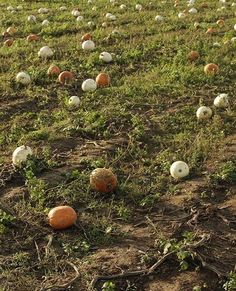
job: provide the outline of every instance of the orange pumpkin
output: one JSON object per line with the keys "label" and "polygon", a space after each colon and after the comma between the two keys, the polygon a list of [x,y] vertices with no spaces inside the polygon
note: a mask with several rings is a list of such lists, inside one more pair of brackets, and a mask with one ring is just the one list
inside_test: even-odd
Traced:
{"label": "orange pumpkin", "polygon": [[210,75],[214,75],[219,73],[219,69],[218,65],[217,65],[213,63],[211,63],[207,64],[204,68],[204,70],[205,74]]}
{"label": "orange pumpkin", "polygon": [[41,38],[37,35],[35,34],[31,34],[27,36],[27,41],[29,42],[33,41],[37,41]]}
{"label": "orange pumpkin", "polygon": [[110,82],[110,78],[109,75],[108,75],[105,73],[100,73],[96,78],[96,82],[98,86],[103,87],[109,86]]}
{"label": "orange pumpkin", "polygon": [[93,170],[90,176],[90,184],[92,189],[98,191],[98,192],[107,193],[112,192],[117,186],[117,178],[115,174],[111,171],[111,169],[102,168],[98,168],[94,170]]}
{"label": "orange pumpkin", "polygon": [[13,45],[14,41],[13,39],[7,39],[4,43],[4,45],[9,47]]}
{"label": "orange pumpkin", "polygon": [[196,51],[191,51],[187,56],[188,60],[193,61],[197,60],[200,56],[198,52]]}
{"label": "orange pumpkin", "polygon": [[216,32],[216,30],[212,28],[208,28],[210,29],[207,29],[206,34],[215,34]]}
{"label": "orange pumpkin", "polygon": [[65,71],[61,72],[58,78],[60,83],[62,84],[66,84],[70,83],[73,79],[74,77],[73,73],[72,73],[68,71]]}
{"label": "orange pumpkin", "polygon": [[49,213],[48,216],[50,226],[54,229],[58,230],[65,229],[72,226],[76,221],[77,219],[77,215],[73,208],[72,208],[69,206],[57,206],[59,207],[52,208]]}
{"label": "orange pumpkin", "polygon": [[58,76],[59,75],[61,71],[59,67],[55,65],[51,65],[48,69],[47,74],[50,75],[57,75]]}
{"label": "orange pumpkin", "polygon": [[218,25],[222,27],[222,25],[223,27],[225,23],[223,19],[219,19],[216,23]]}
{"label": "orange pumpkin", "polygon": [[89,40],[93,39],[92,38],[92,35],[90,33],[86,33],[86,34],[82,36],[81,41],[83,42]]}

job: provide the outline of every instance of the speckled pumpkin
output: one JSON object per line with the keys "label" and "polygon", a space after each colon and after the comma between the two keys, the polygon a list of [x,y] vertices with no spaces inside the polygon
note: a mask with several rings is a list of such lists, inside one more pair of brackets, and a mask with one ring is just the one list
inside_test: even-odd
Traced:
{"label": "speckled pumpkin", "polygon": [[98,86],[103,87],[109,86],[110,82],[110,78],[109,75],[108,75],[105,73],[100,73],[96,78],[96,82]]}
{"label": "speckled pumpkin", "polygon": [[102,168],[98,168],[94,170],[93,170],[90,176],[90,184],[92,189],[98,191],[98,192],[107,193],[112,192],[117,186],[117,178],[115,174],[111,171],[111,169]]}
{"label": "speckled pumpkin", "polygon": [[73,208],[69,206],[57,206],[59,207],[52,208],[49,213],[48,216],[50,226],[54,229],[59,230],[65,229],[70,227],[75,223],[77,219],[77,215]]}

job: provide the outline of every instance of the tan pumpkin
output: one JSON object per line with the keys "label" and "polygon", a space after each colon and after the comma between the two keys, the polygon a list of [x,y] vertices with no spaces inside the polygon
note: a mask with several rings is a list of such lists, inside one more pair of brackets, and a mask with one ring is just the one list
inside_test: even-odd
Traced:
{"label": "tan pumpkin", "polygon": [[82,36],[81,41],[83,42],[89,40],[93,39],[92,38],[92,35],[90,33],[86,33],[86,34]]}
{"label": "tan pumpkin", "polygon": [[90,184],[92,189],[98,191],[98,192],[107,193],[112,192],[117,186],[117,178],[115,174],[114,175],[111,169],[102,168],[98,168],[94,170],[93,170],[90,176]]}
{"label": "tan pumpkin", "polygon": [[27,36],[27,41],[29,42],[34,41],[38,41],[40,38],[41,37],[35,34],[31,34]]}
{"label": "tan pumpkin", "polygon": [[225,23],[223,19],[218,19],[220,20],[217,20],[216,24],[221,27],[224,26]]}
{"label": "tan pumpkin", "polygon": [[110,78],[108,74],[104,73],[100,73],[96,78],[96,82],[98,86],[102,87],[106,87],[110,85]]}
{"label": "tan pumpkin", "polygon": [[219,73],[219,69],[218,65],[217,65],[213,63],[211,63],[207,64],[204,68],[204,70],[205,74],[210,75],[215,75]]}
{"label": "tan pumpkin", "polygon": [[7,32],[11,35],[16,34],[17,30],[15,27],[12,26],[7,28]]}
{"label": "tan pumpkin", "polygon": [[201,6],[199,7],[204,9],[209,8],[209,5],[207,3],[203,3],[200,5]]}
{"label": "tan pumpkin", "polygon": [[13,45],[14,41],[13,39],[6,39],[8,40],[4,41],[4,45],[9,47]]}
{"label": "tan pumpkin", "polygon": [[48,218],[50,226],[54,229],[59,230],[65,229],[70,227],[75,223],[77,219],[77,215],[75,211],[72,207],[68,206],[57,206],[59,207],[52,208],[48,214]]}
{"label": "tan pumpkin", "polygon": [[200,56],[198,52],[196,51],[191,51],[187,56],[188,60],[193,61],[197,60]]}
{"label": "tan pumpkin", "polygon": [[51,65],[48,69],[47,74],[50,75],[57,75],[58,76],[61,72],[60,68],[59,67],[55,65]]}
{"label": "tan pumpkin", "polygon": [[73,73],[72,73],[68,71],[65,71],[61,72],[58,78],[60,83],[63,84],[67,84],[71,82],[74,78],[74,77]]}
{"label": "tan pumpkin", "polygon": [[3,37],[9,37],[11,35],[6,31],[5,30],[2,34]]}

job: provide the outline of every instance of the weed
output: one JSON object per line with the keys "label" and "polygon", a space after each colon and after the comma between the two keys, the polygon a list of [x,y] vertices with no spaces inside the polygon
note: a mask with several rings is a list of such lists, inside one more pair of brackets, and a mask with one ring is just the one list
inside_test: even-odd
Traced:
{"label": "weed", "polygon": [[236,165],[235,161],[229,161],[221,165],[217,172],[211,175],[210,176],[209,178],[211,182],[215,184],[226,183],[232,183],[236,182]]}
{"label": "weed", "polygon": [[223,286],[224,290],[228,291],[232,291],[236,289],[236,273],[232,271],[231,273],[230,271],[229,277],[227,281],[228,282],[225,282]]}

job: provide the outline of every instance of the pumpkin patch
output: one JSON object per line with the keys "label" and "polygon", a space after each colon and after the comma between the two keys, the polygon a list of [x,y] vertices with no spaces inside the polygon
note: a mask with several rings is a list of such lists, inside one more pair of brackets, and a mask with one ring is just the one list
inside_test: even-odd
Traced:
{"label": "pumpkin patch", "polygon": [[0,0],[0,173],[0,289],[12,291],[51,290],[150,291],[167,290],[200,291],[234,291],[236,282],[235,265],[236,260],[235,227],[236,139],[235,135],[236,115],[236,59],[236,4],[231,0],[136,0],[34,1],[28,0],[7,2]]}

